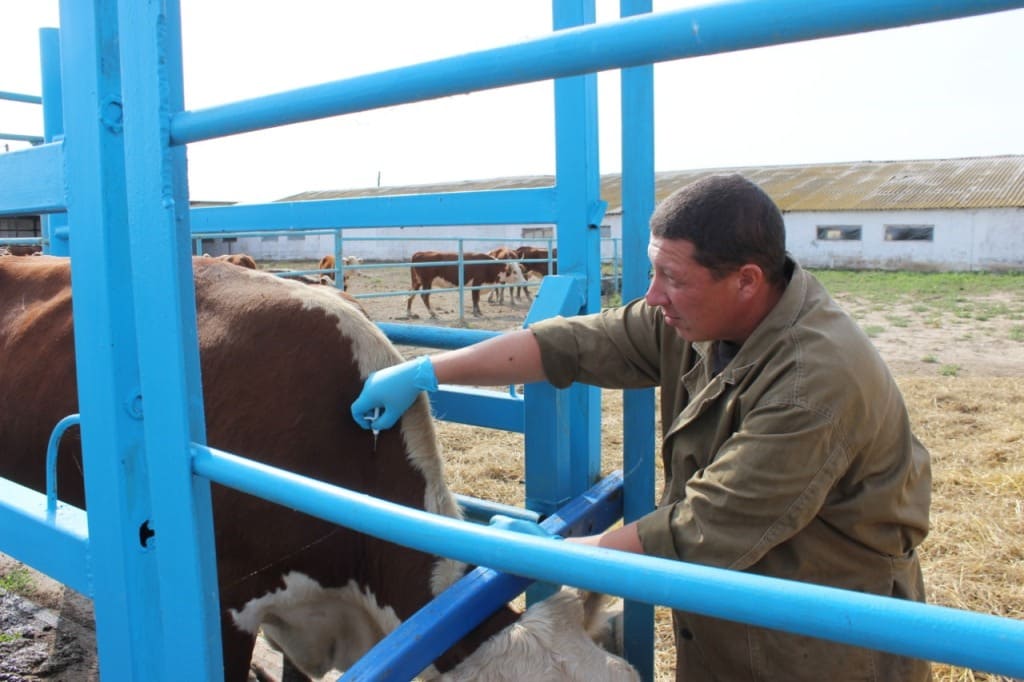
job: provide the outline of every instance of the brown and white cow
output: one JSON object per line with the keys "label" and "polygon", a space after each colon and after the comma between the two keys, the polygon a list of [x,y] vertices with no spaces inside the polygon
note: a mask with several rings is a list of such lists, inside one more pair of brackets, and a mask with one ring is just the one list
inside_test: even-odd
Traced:
{"label": "brown and white cow", "polygon": [[524,245],[515,249],[516,257],[522,260],[522,264],[527,275],[531,272],[543,277],[549,274],[557,274],[557,248],[552,250],[551,255],[552,272],[549,272],[548,262],[549,254],[548,249],[544,248]]}
{"label": "brown and white cow", "polygon": [[[530,274],[535,274],[541,278],[551,274],[557,274],[557,248],[551,251],[551,267],[549,273],[549,252],[546,248],[523,245],[515,249],[516,257],[520,259],[526,277],[529,278]],[[528,293],[528,287],[521,287],[521,289]]]}
{"label": "brown and white cow", "polygon": [[[447,485],[427,400],[422,396],[395,428],[380,433],[375,449],[372,434],[353,423],[348,411],[369,372],[398,362],[403,358],[365,314],[347,298],[326,287],[312,287],[207,258],[195,258],[194,266],[198,330],[208,442],[211,446],[318,479],[430,512],[458,517],[459,510]],[[398,546],[214,484],[213,500],[225,681],[246,681],[257,628],[271,630],[287,657],[311,677],[344,668],[463,573],[464,565]],[[45,452],[50,431],[60,418],[78,411],[68,259],[45,256],[38,258],[0,258],[0,403],[0,475],[42,492],[45,482]],[[499,643],[514,635],[500,633],[520,615],[505,607],[434,663],[437,670],[457,673],[461,661],[497,632]],[[59,497],[70,504],[84,507],[81,442],[74,429],[61,442],[58,469]],[[616,670],[621,662],[594,646],[583,663]],[[556,624],[578,634],[582,625]],[[531,650],[526,658],[557,655]]]}
{"label": "brown and white cow", "polygon": [[[318,264],[319,278],[323,284],[328,284],[334,287],[335,281],[333,275],[323,271],[335,271],[336,259],[333,254],[329,254],[322,257]],[[356,265],[362,262],[361,258],[354,256],[344,256],[342,261],[345,267]],[[348,290],[349,272],[344,272],[343,289]]]}
{"label": "brown and white cow", "polygon": [[[443,280],[453,286],[459,286],[459,267],[456,262],[460,256],[453,252],[424,251],[414,253],[411,260],[413,264],[410,268],[412,293],[407,300],[407,316],[412,317],[411,307],[417,291],[423,291],[420,295],[432,318],[437,317],[429,302],[429,292],[435,279]],[[519,263],[498,260],[487,253],[463,252],[463,286],[481,286],[491,284],[501,284],[526,281]],[[479,305],[480,289],[472,289],[471,296],[474,316],[483,316]],[[429,263],[440,263],[433,266]]]}
{"label": "brown and white cow", "polygon": [[[514,262],[518,264],[525,280],[527,274],[525,267],[519,263],[519,257],[513,249],[505,246],[501,246],[491,250],[487,254],[499,260]],[[527,286],[518,286],[510,290],[509,295],[509,299],[510,305],[515,305],[515,299],[521,299],[524,292],[528,301],[532,301],[532,297]],[[505,293],[504,287],[489,291],[487,302],[492,303],[496,302],[499,305],[504,305]]]}

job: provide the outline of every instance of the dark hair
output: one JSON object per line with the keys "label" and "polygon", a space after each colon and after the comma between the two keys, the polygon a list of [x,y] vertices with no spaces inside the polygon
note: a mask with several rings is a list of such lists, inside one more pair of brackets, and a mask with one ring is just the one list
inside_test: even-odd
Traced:
{"label": "dark hair", "polygon": [[722,277],[748,263],[758,264],[771,284],[780,285],[785,282],[786,258],[784,222],[779,208],[760,187],[738,174],[708,176],[677,190],[659,204],[650,221],[651,234],[661,238],[687,240],[693,244],[695,262],[712,271],[714,277]]}

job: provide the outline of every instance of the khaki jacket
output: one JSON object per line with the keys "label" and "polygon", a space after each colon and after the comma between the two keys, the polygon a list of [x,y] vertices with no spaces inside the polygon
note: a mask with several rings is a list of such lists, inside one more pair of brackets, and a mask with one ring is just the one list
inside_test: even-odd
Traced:
{"label": "khaki jacket", "polygon": [[[719,374],[712,377],[713,342],[689,344],[663,323],[662,312],[638,299],[621,308],[587,316],[546,320],[530,326],[540,345],[544,369],[551,383],[561,388],[575,381],[611,388],[660,387],[665,487],[659,508],[638,522],[640,538],[646,554],[923,602],[923,579],[915,549],[927,534],[930,497],[930,455],[912,433],[902,395],[874,346],[854,321],[843,312],[814,277],[796,266],[784,296]],[[925,662],[683,612],[674,612],[678,680],[715,681],[859,680],[909,682],[930,679],[930,666]]]}

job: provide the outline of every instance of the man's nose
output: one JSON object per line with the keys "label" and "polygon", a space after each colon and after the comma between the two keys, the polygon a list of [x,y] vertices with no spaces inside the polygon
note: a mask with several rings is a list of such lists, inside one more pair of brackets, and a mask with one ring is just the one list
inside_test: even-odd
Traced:
{"label": "man's nose", "polygon": [[657,286],[655,282],[652,280],[645,295],[645,300],[648,305],[655,306],[663,305],[666,300],[666,298]]}

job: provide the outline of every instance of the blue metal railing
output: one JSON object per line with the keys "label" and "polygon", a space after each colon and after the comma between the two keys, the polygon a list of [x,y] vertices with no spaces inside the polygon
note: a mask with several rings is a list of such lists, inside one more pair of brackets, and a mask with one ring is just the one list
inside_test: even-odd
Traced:
{"label": "blue metal railing", "polygon": [[[41,105],[43,101],[41,96],[5,91],[0,91],[0,100]],[[34,145],[41,144],[44,140],[43,136],[39,135],[8,133],[0,131],[0,140],[4,140],[28,142]]]}
{"label": "blue metal railing", "polygon": [[337,487],[207,447],[194,445],[194,472],[210,480],[362,532],[422,551],[556,584],[565,584],[638,601],[918,658],[954,664],[1004,675],[1024,676],[1024,622],[967,611],[677,561],[570,544],[438,516]]}
{"label": "blue metal railing", "polygon": [[[515,244],[534,245],[543,242],[548,255],[543,258],[516,258],[515,262],[521,264],[544,263],[549,273],[555,272],[554,239],[502,238],[476,238],[385,236],[369,237],[344,237],[343,241],[352,244],[390,242],[425,244],[457,242],[455,253],[459,256],[456,260],[424,263],[391,260],[372,262],[362,262],[346,265],[335,250],[335,267],[326,269],[273,269],[275,275],[288,278],[329,274],[338,288],[343,287],[345,272],[406,268],[426,267],[438,265],[458,265],[460,278],[453,287],[432,287],[429,291],[396,289],[383,292],[366,292],[348,291],[355,299],[366,299],[411,296],[424,293],[433,294],[455,293],[459,295],[459,321],[465,321],[464,294],[468,291],[487,291],[539,287],[539,281],[527,279],[524,283],[472,285],[464,284],[463,265],[487,262],[462,259],[467,243],[478,243],[490,246]],[[611,252],[610,256],[601,258],[602,265],[608,267],[609,273],[602,276],[602,295],[617,293],[621,290],[622,273],[621,250],[621,237],[601,238],[602,252]],[[267,230],[259,231],[200,233],[192,233],[193,251],[197,255],[203,252],[202,245],[206,239],[234,239],[295,234],[295,230]],[[301,230],[303,236],[339,236],[344,230]],[[254,255],[255,249],[249,249],[243,244],[240,251]],[[365,258],[374,258],[366,249],[362,249]],[[304,260],[291,255],[287,260]]]}
{"label": "blue metal railing", "polygon": [[[0,157],[0,174],[12,181],[0,188],[0,212],[69,210],[81,238],[75,244],[76,340],[81,357],[79,384],[89,497],[89,534],[83,533],[85,515],[57,504],[56,522],[45,517],[46,497],[0,479],[0,517],[4,546],[94,596],[105,676],[127,679],[150,677],[204,679],[217,677],[216,607],[209,581],[210,530],[205,477],[412,547],[556,583],[565,583],[675,608],[1013,676],[1024,676],[1021,621],[583,547],[453,521],[430,518],[197,446],[192,473],[183,471],[182,450],[202,435],[195,328],[188,323],[191,277],[178,252],[187,253],[187,231],[175,231],[187,215],[183,150],[165,148],[168,131],[173,145],[328,116],[548,78],[564,79],[600,70],[1024,7],[1024,2],[989,0],[809,3],[792,0],[725,2],[564,31],[520,44],[198,111],[182,111],[177,2],[161,3],[62,3],[64,60],[79,78],[66,83],[67,134],[75,145],[56,142]],[[411,215],[427,206],[438,209],[429,218],[448,225],[453,211],[468,224],[493,200],[502,216],[549,222],[590,211],[589,206],[559,204],[567,193],[586,198],[566,175],[557,195],[550,188],[453,198],[442,208],[436,196],[350,203],[354,225],[382,224],[385,206]],[[141,549],[125,542],[150,511],[163,521],[159,547]],[[326,206],[283,206],[268,219],[293,210],[301,221],[315,221]],[[146,390],[148,416],[125,414],[124,400]],[[572,278],[556,281],[566,309],[579,308]],[[170,660],[175,649],[193,652],[189,660]],[[587,265],[574,242],[573,265]],[[122,107],[122,95],[148,106]],[[379,213],[367,222],[359,211]],[[124,72],[99,66],[121,64]]]}

